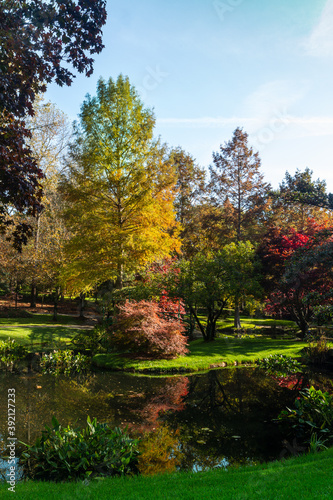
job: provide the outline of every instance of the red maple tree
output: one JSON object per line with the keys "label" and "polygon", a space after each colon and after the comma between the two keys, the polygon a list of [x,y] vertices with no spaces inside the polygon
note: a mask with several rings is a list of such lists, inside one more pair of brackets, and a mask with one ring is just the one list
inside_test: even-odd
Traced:
{"label": "red maple tree", "polygon": [[128,351],[138,357],[163,358],[173,358],[187,353],[187,340],[184,334],[185,329],[181,315],[185,313],[184,309],[180,303],[172,300],[164,293],[162,296],[161,303],[143,300],[139,301],[126,301],[124,305],[119,305],[119,312],[115,319],[110,338],[110,344],[120,350]]}
{"label": "red maple tree", "polygon": [[261,260],[264,273],[263,284],[268,293],[266,304],[266,312],[272,315],[293,319],[301,330],[301,336],[304,337],[309,327],[309,323],[313,316],[315,306],[332,302],[333,277],[325,260],[319,256],[327,246],[333,246],[333,228],[318,224],[310,218],[306,232],[298,233],[293,229],[286,231],[276,227],[268,232],[258,250],[258,254]]}

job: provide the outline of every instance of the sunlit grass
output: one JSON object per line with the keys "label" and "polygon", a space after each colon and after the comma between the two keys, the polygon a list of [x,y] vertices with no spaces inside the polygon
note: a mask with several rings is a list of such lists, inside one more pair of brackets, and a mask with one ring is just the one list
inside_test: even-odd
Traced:
{"label": "sunlit grass", "polygon": [[[241,330],[253,330],[260,329],[263,327],[276,328],[280,327],[288,329],[294,329],[296,326],[293,321],[285,320],[281,320],[269,318],[263,318],[257,319],[244,316],[241,316],[240,320],[241,322]],[[234,324],[234,317],[231,315],[224,318],[220,318],[216,324],[218,332],[231,331],[235,331]],[[205,324],[205,317],[200,315],[199,317],[201,321]]]}
{"label": "sunlit grass", "polygon": [[138,360],[128,359],[115,354],[99,354],[94,357],[93,361],[96,366],[108,369],[118,369],[140,371],[148,370],[155,371],[193,371],[204,370],[215,367],[220,366],[224,363],[231,364],[252,363],[257,359],[262,359],[272,354],[283,354],[294,357],[301,356],[300,352],[307,343],[296,340],[261,338],[243,338],[226,337],[210,342],[205,342],[202,340],[197,340],[190,343],[189,347],[190,351],[187,356],[183,356],[170,360]]}
{"label": "sunlit grass", "polygon": [[53,327],[43,326],[18,326],[14,325],[6,328],[0,326],[0,340],[6,340],[9,338],[14,340],[21,344],[34,349],[42,347],[44,349],[67,348],[73,337],[82,330],[74,328],[69,328],[65,326],[57,326]]}
{"label": "sunlit grass", "polygon": [[[226,471],[219,469],[197,473],[176,473],[145,477],[141,476],[136,477],[110,478],[102,480],[61,483],[36,482],[32,481],[18,483],[15,488],[14,498],[19,500],[36,498],[54,500],[63,499],[90,499],[94,498],[102,500],[160,500],[165,499],[194,500],[198,499],[245,500],[259,499],[272,500],[286,500],[298,498],[304,500],[316,500],[329,499],[333,497],[333,448],[317,454],[309,454],[257,466],[247,466]],[[2,484],[0,488],[0,498],[13,498],[13,493],[8,490],[8,484]]]}

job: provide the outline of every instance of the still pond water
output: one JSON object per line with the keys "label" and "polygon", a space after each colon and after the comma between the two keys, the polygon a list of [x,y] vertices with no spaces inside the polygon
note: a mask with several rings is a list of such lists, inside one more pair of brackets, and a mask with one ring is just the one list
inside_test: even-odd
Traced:
{"label": "still pond water", "polygon": [[45,424],[51,425],[51,419],[54,414],[62,425],[85,426],[87,416],[96,417],[99,422],[107,422],[111,426],[129,427],[131,432],[142,433],[164,428],[174,439],[176,448],[181,452],[181,469],[200,471],[207,468],[275,460],[292,453],[292,448],[281,433],[279,427],[272,420],[287,406],[292,406],[300,388],[311,385],[332,391],[331,377],[320,374],[309,374],[298,381],[297,385],[273,378],[254,368],[236,368],[215,370],[202,374],[168,377],[152,377],[118,373],[96,373],[76,380],[37,374],[27,375],[0,374],[0,435],[5,438],[7,423],[7,394],[9,388],[16,388],[16,435],[19,441],[31,443],[39,436]]}

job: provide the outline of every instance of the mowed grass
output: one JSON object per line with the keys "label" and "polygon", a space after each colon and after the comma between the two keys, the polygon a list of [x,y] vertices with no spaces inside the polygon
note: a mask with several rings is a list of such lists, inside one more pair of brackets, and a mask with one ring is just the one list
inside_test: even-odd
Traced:
{"label": "mowed grass", "polygon": [[[242,331],[243,330],[251,330],[262,329],[262,327],[271,328],[276,328],[280,327],[288,329],[295,329],[296,325],[293,321],[285,320],[280,320],[269,318],[264,318],[258,319],[252,318],[245,316],[240,317]],[[218,332],[221,332],[235,330],[234,325],[234,318],[232,314],[224,318],[223,317],[218,320],[216,325]],[[205,317],[200,315],[198,316],[203,324],[206,324]]]}
{"label": "mowed grass", "polygon": [[[257,466],[249,466],[226,471],[219,469],[197,473],[179,473],[146,477],[140,476],[136,477],[110,478],[98,481],[70,483],[24,482],[16,485],[14,498],[18,500],[42,499],[55,500],[63,499],[70,500],[74,499],[125,500],[165,500],[171,499],[184,500],[287,500],[291,499],[314,500],[333,499],[333,448],[317,454],[310,454]],[[13,493],[8,491],[8,485],[2,484],[0,488],[0,498],[13,498]]]}
{"label": "mowed grass", "polygon": [[294,357],[301,357],[301,351],[307,343],[296,340],[261,338],[243,338],[225,337],[217,339],[212,342],[205,342],[201,340],[192,341],[189,345],[189,354],[170,360],[140,360],[130,359],[114,354],[98,354],[94,356],[93,362],[97,367],[114,370],[118,369],[136,371],[189,371],[193,371],[204,370],[222,365],[222,363],[232,364],[236,363],[252,363],[257,359],[261,359],[273,354],[283,354]]}
{"label": "mowed grass", "polygon": [[67,315],[58,315],[57,321],[54,321],[52,315],[42,314],[38,314],[30,313],[32,317],[22,318],[8,318],[0,317],[0,329],[2,325],[40,325],[44,324],[59,325],[81,325],[83,321],[79,319],[79,318]]}
{"label": "mowed grass", "polygon": [[42,347],[46,349],[51,349],[55,348],[59,349],[67,347],[73,337],[83,330],[59,326],[55,327],[41,326],[30,326],[24,327],[14,326],[2,329],[0,325],[0,340],[6,340],[9,338],[16,341],[21,344],[33,348]]}
{"label": "mowed grass", "polygon": [[42,347],[44,349],[59,349],[68,347],[73,337],[83,329],[79,328],[72,328],[71,325],[82,325],[82,321],[71,316],[59,315],[57,322],[53,321],[50,315],[35,314],[29,318],[0,318],[0,340],[6,340],[9,338],[14,340],[21,344],[26,346],[31,349]]}

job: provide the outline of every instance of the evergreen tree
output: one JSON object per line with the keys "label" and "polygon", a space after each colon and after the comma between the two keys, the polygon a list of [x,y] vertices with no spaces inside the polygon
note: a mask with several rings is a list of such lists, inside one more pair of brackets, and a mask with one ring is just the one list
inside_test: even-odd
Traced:
{"label": "evergreen tree", "polygon": [[268,205],[268,194],[270,190],[270,185],[264,181],[263,175],[260,171],[261,162],[258,153],[254,153],[253,149],[248,144],[248,134],[238,127],[234,132],[233,137],[230,141],[220,146],[220,152],[213,152],[213,161],[214,165],[210,166],[210,187],[214,204],[221,210],[221,218],[226,212],[229,222],[229,233],[232,232],[233,237],[236,241],[256,239],[262,223],[265,217],[265,211]]}

